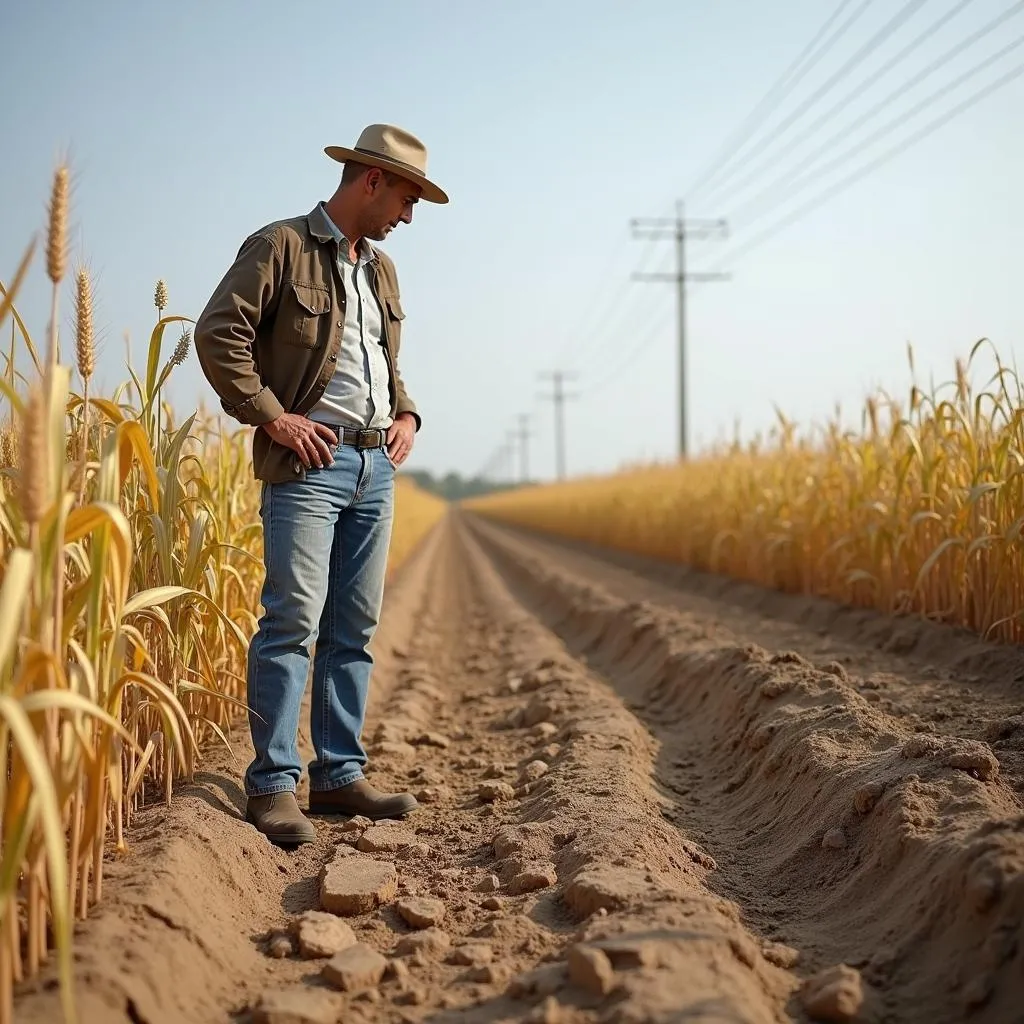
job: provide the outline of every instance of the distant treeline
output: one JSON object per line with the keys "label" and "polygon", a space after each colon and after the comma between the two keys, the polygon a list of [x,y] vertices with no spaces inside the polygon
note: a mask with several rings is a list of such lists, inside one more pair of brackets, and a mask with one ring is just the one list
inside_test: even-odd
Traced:
{"label": "distant treeline", "polygon": [[476,477],[468,479],[453,471],[439,477],[425,470],[409,470],[403,474],[414,480],[418,486],[449,501],[454,501],[483,494],[514,489],[522,485],[515,483],[497,482],[492,480]]}

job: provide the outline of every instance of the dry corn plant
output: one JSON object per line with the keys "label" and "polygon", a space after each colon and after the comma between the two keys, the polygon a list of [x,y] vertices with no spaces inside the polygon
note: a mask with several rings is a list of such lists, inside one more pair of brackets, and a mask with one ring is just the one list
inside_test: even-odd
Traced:
{"label": "dry corn plant", "polygon": [[[162,391],[171,373],[189,356],[192,335],[185,329],[167,360],[162,355],[165,328],[189,319],[165,314],[168,287],[160,280],[153,298],[158,312],[142,374],[128,362],[129,379],[109,396],[91,393],[96,361],[92,281],[83,269],[74,279],[75,364],[82,394],[72,392],[72,368],[60,362],[57,327],[62,284],[67,270],[68,171],[62,165],[54,175],[46,249],[46,272],[53,286],[47,349],[42,359],[14,301],[30,269],[36,245],[29,246],[8,287],[0,283],[0,329],[10,319],[13,338],[0,381],[4,415],[0,415],[0,994],[0,1024],[11,1024],[15,987],[56,959],[66,1022],[75,1021],[71,968],[71,927],[102,897],[104,853],[126,854],[125,831],[146,796],[170,800],[174,780],[191,777],[204,743],[229,741],[230,725],[245,708],[247,639],[256,627],[263,572],[258,483],[252,477],[246,429],[229,432],[220,417],[191,415],[179,427]],[[397,506],[392,566],[396,565],[436,522],[445,506],[405,482]],[[18,341],[32,366],[26,376],[16,371]]]}
{"label": "dry corn plant", "polygon": [[[881,392],[865,401],[860,431],[844,429],[837,418],[800,438],[793,424],[780,415],[777,429],[747,446],[736,443],[679,464],[640,467],[608,477],[584,479],[487,496],[466,502],[467,507],[515,523],[742,579],[788,592],[812,594],[892,614],[916,614],[969,629],[989,639],[1018,643],[1024,638],[1024,547],[1024,389],[1015,371],[1003,365],[990,343],[982,338],[956,368],[955,379],[928,392],[915,384],[904,404]],[[994,352],[995,372],[979,391],[970,386],[967,374],[984,348]]]}
{"label": "dry corn plant", "polygon": [[[162,367],[160,363],[164,329],[187,318],[160,315],[151,338],[146,373],[130,371],[139,403],[89,394],[95,363],[91,281],[83,270],[75,278],[76,362],[84,393],[71,393],[71,369],[60,362],[57,329],[61,285],[66,272],[67,170],[55,173],[45,266],[53,286],[47,355],[43,362],[13,302],[30,266],[32,246],[9,287],[1,289],[0,324],[11,318],[34,368],[27,379],[16,374],[13,348],[0,384],[8,412],[0,447],[0,542],[4,554],[0,584],[0,925],[0,1023],[12,1021],[14,986],[37,973],[56,952],[66,1020],[75,1020],[70,957],[71,927],[102,895],[104,853],[108,843],[125,852],[124,831],[149,779],[169,798],[173,780],[192,774],[200,740],[212,735],[226,741],[231,707],[243,707],[246,635],[258,597],[260,563],[254,558],[252,487],[238,486],[237,443],[225,438],[214,463],[224,477],[210,476],[206,460],[187,450],[194,417],[172,431],[160,430],[162,386],[190,351],[187,331]],[[225,503],[233,507],[228,534],[222,530]]]}

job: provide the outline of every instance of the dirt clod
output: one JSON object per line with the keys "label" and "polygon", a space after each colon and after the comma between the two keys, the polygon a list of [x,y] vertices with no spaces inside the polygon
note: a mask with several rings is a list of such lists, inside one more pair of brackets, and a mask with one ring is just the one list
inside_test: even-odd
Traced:
{"label": "dirt clod", "polygon": [[800,960],[800,954],[798,950],[781,943],[771,943],[764,946],[762,953],[765,960],[774,965],[784,969],[790,969],[796,966]]}
{"label": "dirt clod", "polygon": [[441,749],[448,749],[451,745],[451,740],[445,736],[435,732],[426,732],[413,739],[413,744],[419,746],[426,746]]}
{"label": "dirt clod", "polygon": [[552,719],[556,713],[556,709],[549,703],[540,697],[534,697],[523,712],[522,724],[527,728],[531,728]]}
{"label": "dirt clod", "polygon": [[293,919],[289,929],[296,938],[301,956],[307,959],[331,957],[355,944],[357,940],[355,933],[349,925],[334,914],[322,911],[310,910]]}
{"label": "dirt clod", "polygon": [[399,900],[397,907],[399,912],[405,921],[414,928],[425,929],[439,925],[444,919],[446,911],[445,904],[439,900],[421,897],[410,897]]}
{"label": "dirt clod", "polygon": [[483,782],[478,789],[478,794],[483,801],[490,803],[506,801],[512,801],[515,797],[515,792],[513,788],[510,784],[503,782]]}
{"label": "dirt clod", "polygon": [[823,836],[821,844],[823,848],[828,849],[837,850],[844,849],[847,845],[846,837],[842,829],[834,828],[825,832]]}
{"label": "dirt clod", "polygon": [[265,993],[251,1011],[254,1024],[335,1024],[340,1006],[330,993],[313,989],[302,984]]}
{"label": "dirt clod", "polygon": [[397,894],[398,875],[394,864],[363,857],[348,855],[335,858],[322,869],[320,880],[320,899],[322,907],[331,913],[348,916],[368,913],[377,907],[393,900]]}
{"label": "dirt clod", "polygon": [[448,958],[449,962],[453,964],[467,966],[479,966],[491,962],[494,954],[491,946],[484,943],[467,943],[453,949]]}
{"label": "dirt clod", "polygon": [[854,1021],[858,1015],[864,1002],[864,991],[860,972],[844,964],[840,964],[818,973],[805,981],[801,991],[803,1007],[814,1020],[843,1023]]}
{"label": "dirt clod", "polygon": [[519,895],[553,886],[557,881],[557,873],[554,865],[550,863],[538,863],[528,867],[514,876],[509,884],[509,892],[514,895]]}
{"label": "dirt clod", "polygon": [[324,965],[322,973],[325,980],[343,991],[350,992],[359,992],[378,985],[382,979],[388,963],[385,957],[371,947],[363,943],[358,943],[336,955]]}
{"label": "dirt clod", "polygon": [[542,777],[548,772],[549,768],[546,762],[538,759],[530,762],[523,768],[518,779],[520,784],[536,781]]}
{"label": "dirt clod", "polygon": [[570,948],[568,960],[568,971],[570,980],[575,984],[597,995],[607,995],[615,985],[615,972],[607,955],[600,949],[579,944]]}
{"label": "dirt clod", "polygon": [[404,956],[419,954],[427,956],[441,954],[451,946],[451,937],[444,931],[437,928],[430,928],[425,930],[404,936],[399,940],[396,949],[397,954]]}
{"label": "dirt clod", "polygon": [[416,845],[418,841],[416,834],[410,830],[383,825],[375,825],[362,834],[357,844],[357,849],[363,852],[372,853],[394,853],[400,850]]}
{"label": "dirt clod", "polygon": [[276,933],[269,938],[267,945],[267,952],[269,956],[275,959],[282,959],[291,956],[294,952],[294,946],[292,938],[288,934]]}

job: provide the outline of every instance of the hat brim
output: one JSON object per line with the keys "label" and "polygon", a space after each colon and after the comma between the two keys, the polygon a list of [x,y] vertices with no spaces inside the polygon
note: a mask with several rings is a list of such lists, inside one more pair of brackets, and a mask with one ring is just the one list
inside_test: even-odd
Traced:
{"label": "hat brim", "polygon": [[422,189],[421,198],[426,201],[439,204],[447,204],[450,198],[440,187],[418,172],[403,164],[394,162],[384,157],[365,153],[350,148],[335,146],[329,146],[324,149],[325,154],[339,163],[354,161],[389,170],[416,184]]}

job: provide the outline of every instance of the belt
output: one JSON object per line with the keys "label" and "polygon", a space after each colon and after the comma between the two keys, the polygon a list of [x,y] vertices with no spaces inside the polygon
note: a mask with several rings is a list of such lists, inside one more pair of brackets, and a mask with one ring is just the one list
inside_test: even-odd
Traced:
{"label": "belt", "polygon": [[340,443],[363,449],[368,448],[377,448],[386,446],[387,440],[387,431],[375,428],[369,429],[357,429],[334,424],[326,424],[339,438]]}

